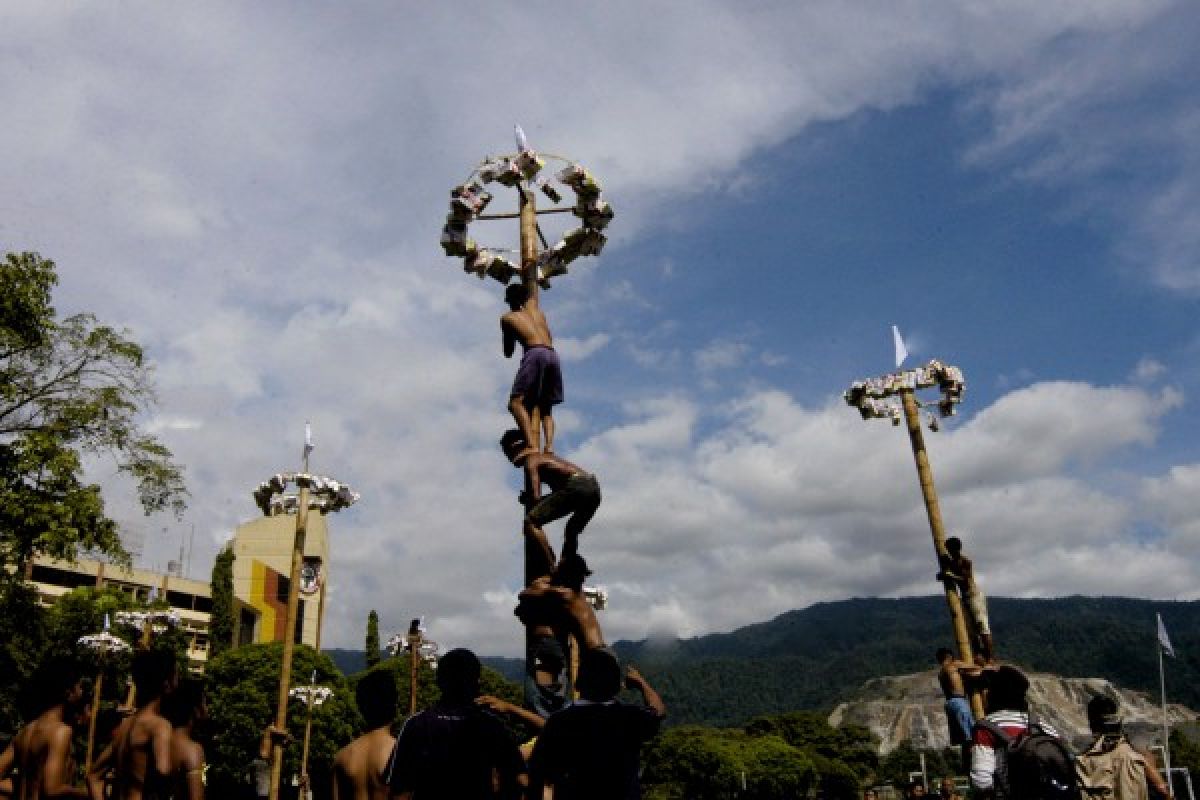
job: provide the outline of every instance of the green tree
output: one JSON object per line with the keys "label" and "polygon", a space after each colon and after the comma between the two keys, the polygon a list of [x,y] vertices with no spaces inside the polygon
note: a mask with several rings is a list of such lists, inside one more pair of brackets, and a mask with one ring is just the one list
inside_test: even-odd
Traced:
{"label": "green tree", "polygon": [[233,565],[235,558],[232,546],[225,546],[216,557],[211,575],[212,608],[209,631],[209,657],[214,658],[232,647],[235,624],[235,602],[233,584]]}
{"label": "green tree", "polygon": [[[234,797],[244,791],[249,764],[257,753],[263,731],[275,718],[282,650],[282,643],[248,645],[228,650],[208,662],[206,670],[210,714],[214,730],[221,732],[207,749],[209,792],[213,797]],[[327,786],[333,759],[338,749],[348,743],[361,728],[361,721],[353,703],[347,682],[330,658],[305,645],[296,645],[293,657],[291,686],[308,684],[315,669],[316,683],[334,689],[333,697],[314,709],[308,768],[315,787]],[[288,729],[295,741],[286,748],[283,775],[285,780],[298,773],[307,711],[298,699],[289,706]]]}
{"label": "green tree", "polygon": [[10,734],[16,731],[26,718],[22,706],[23,691],[36,666],[45,638],[45,613],[39,604],[36,590],[18,581],[0,581],[0,732]]}
{"label": "green tree", "polygon": [[647,785],[647,798],[694,798],[704,800],[737,796],[743,798],[781,798],[802,797],[817,784],[818,774],[811,759],[775,734],[751,735],[739,730],[687,727],[668,730],[646,748],[643,780]]}
{"label": "green tree", "polygon": [[377,613],[373,608],[368,614],[365,644],[365,652],[366,666],[369,671],[381,661],[379,629],[379,618]]}
{"label": "green tree", "polygon": [[113,522],[106,517],[99,487],[82,481],[82,459],[85,455],[113,457],[120,472],[132,477],[145,512],[184,510],[186,492],[180,467],[173,462],[170,451],[155,437],[139,428],[139,419],[155,405],[151,370],[139,345],[125,332],[101,324],[86,312],[60,319],[50,300],[58,276],[54,263],[34,253],[8,253],[0,267],[0,562],[15,566],[17,575],[36,552],[73,560],[79,548],[93,549],[118,558],[127,558]]}

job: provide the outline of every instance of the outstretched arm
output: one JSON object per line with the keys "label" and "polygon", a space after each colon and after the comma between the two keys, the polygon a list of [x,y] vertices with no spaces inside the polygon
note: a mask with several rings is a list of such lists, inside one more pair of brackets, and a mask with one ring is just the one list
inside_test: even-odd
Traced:
{"label": "outstretched arm", "polygon": [[14,743],[10,742],[6,748],[0,754],[0,780],[6,780],[15,762],[15,750]]}
{"label": "outstretched arm", "polygon": [[499,714],[516,717],[532,727],[539,730],[545,725],[545,720],[537,714],[529,710],[494,696],[485,694],[478,697],[475,702]]}
{"label": "outstretched arm", "polygon": [[501,317],[502,341],[504,354],[506,358],[511,358],[515,350],[517,340],[514,329],[506,315]]}
{"label": "outstretched arm", "polygon": [[657,691],[651,686],[634,666],[630,665],[626,671],[626,686],[631,689],[637,689],[641,693],[644,703],[660,718],[666,716],[666,706]]}
{"label": "outstretched arm", "polygon": [[[88,794],[91,800],[104,800],[105,794],[105,777],[111,768],[114,754],[113,744],[110,742],[93,762],[91,769],[85,778]],[[118,736],[114,736],[114,742]]]}

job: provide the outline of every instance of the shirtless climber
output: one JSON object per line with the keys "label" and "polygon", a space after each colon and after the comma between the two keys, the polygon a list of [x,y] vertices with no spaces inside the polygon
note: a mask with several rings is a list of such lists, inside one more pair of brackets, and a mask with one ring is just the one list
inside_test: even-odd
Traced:
{"label": "shirtless climber", "polygon": [[990,629],[986,604],[986,599],[976,583],[972,561],[962,551],[962,542],[956,537],[948,537],[945,542],[947,557],[942,559],[941,570],[936,577],[939,581],[950,581],[961,596],[967,610],[966,616],[978,641],[980,654],[987,663],[993,663],[995,659],[992,635]]}
{"label": "shirtless climber", "polygon": [[[501,437],[501,447],[513,465],[524,469],[525,487],[520,496],[521,501],[525,506],[524,535],[536,541],[546,560],[542,574],[548,574],[555,564],[554,556],[542,528],[543,524],[571,515],[564,529],[563,560],[578,553],[578,538],[597,510],[601,501],[600,487],[594,475],[552,453],[540,453],[528,449],[521,433],[515,429],[510,429]],[[543,498],[542,483],[550,487],[551,493]]]}
{"label": "shirtless climber", "polygon": [[975,720],[967,697],[966,682],[979,677],[982,673],[982,668],[974,664],[955,659],[952,652],[946,648],[939,648],[934,655],[939,667],[938,679],[945,698],[945,711],[949,727],[951,745],[964,745],[970,743]]}
{"label": "shirtless climber", "polygon": [[583,558],[576,554],[564,557],[552,575],[542,576],[519,593],[519,603],[514,613],[527,625],[547,624],[555,630],[565,630],[574,636],[580,647],[585,650],[605,648],[603,635],[594,611],[583,593],[583,581],[591,572]]}
{"label": "shirtless climber", "polygon": [[[510,394],[508,407],[530,451],[553,452],[554,424],[551,408],[564,400],[561,368],[558,356],[552,345],[552,336],[545,317],[539,306],[536,288],[531,290],[522,284],[512,284],[506,289],[505,300],[511,310],[501,316],[504,355],[508,358],[512,357],[517,341],[522,345],[523,355]],[[544,431],[544,448],[539,442]]]}

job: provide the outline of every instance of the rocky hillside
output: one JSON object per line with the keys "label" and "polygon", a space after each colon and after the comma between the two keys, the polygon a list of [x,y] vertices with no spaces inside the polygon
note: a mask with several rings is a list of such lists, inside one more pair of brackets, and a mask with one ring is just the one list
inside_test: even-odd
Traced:
{"label": "rocky hillside", "polygon": [[[940,749],[949,746],[949,736],[936,670],[873,679],[865,684],[851,701],[838,704],[828,719],[832,725],[856,724],[868,728],[880,739],[880,753],[888,753],[903,741],[909,740],[914,747]],[[1044,673],[1028,673],[1031,684],[1029,697],[1035,714],[1069,737],[1075,746],[1083,746],[1089,739],[1085,708],[1088,701],[1098,693],[1118,697],[1127,728],[1133,736],[1145,734],[1161,738],[1162,710],[1157,702],[1138,692],[1118,688],[1106,680],[1097,678],[1066,678]],[[1181,705],[1168,704],[1168,714],[1172,725],[1197,721],[1197,713]]]}

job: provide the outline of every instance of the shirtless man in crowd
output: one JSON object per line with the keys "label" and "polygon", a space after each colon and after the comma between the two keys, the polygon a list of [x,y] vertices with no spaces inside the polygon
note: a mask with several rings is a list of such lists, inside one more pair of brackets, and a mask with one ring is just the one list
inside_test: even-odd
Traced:
{"label": "shirtless man in crowd", "polygon": [[549,624],[554,630],[568,630],[584,650],[600,649],[605,647],[603,635],[594,611],[583,593],[583,581],[591,573],[582,557],[574,554],[563,558],[553,574],[536,579],[531,585],[519,593],[519,603],[514,613],[527,625]]}
{"label": "shirtless man in crowd", "polygon": [[92,800],[104,800],[105,774],[111,770],[113,774],[113,797],[119,800],[160,800],[171,796],[172,763],[171,759],[172,725],[161,713],[162,698],[174,689],[177,679],[177,667],[174,654],[168,651],[150,650],[136,653],[131,670],[134,683],[137,706],[135,713],[118,728],[112,744],[98,757],[87,778]]}
{"label": "shirtless man in crowd", "polygon": [[[600,487],[595,476],[578,466],[551,453],[539,453],[529,449],[520,431],[513,429],[505,432],[500,441],[501,448],[514,466],[524,470],[524,488],[519,498],[525,507],[524,534],[540,548],[545,558],[546,573],[554,566],[555,558],[542,526],[565,516],[571,516],[564,527],[563,560],[578,553],[578,537],[597,511],[601,501]],[[542,491],[543,483],[552,491],[543,498]]]}
{"label": "shirtless man in crowd", "polygon": [[205,754],[202,745],[193,738],[198,724],[203,725],[209,718],[203,681],[193,678],[185,678],[175,690],[162,701],[162,711],[173,727],[170,749],[171,753],[171,769],[174,794],[174,800],[204,800],[205,792],[204,778]]}
{"label": "shirtless man in crowd", "polygon": [[[505,300],[511,310],[501,317],[504,355],[508,358],[512,357],[517,341],[523,346],[523,355],[510,394],[508,407],[531,452],[543,450],[548,453],[553,451],[554,425],[551,408],[564,400],[561,365],[552,345],[553,340],[545,316],[539,306],[537,289],[521,284],[512,284],[506,289]],[[544,431],[544,448],[539,446],[540,436]]]}
{"label": "shirtless man in crowd", "polygon": [[71,755],[72,725],[83,702],[84,693],[79,671],[67,661],[55,660],[43,666],[34,676],[34,691],[38,696],[41,712],[36,718],[21,729],[0,757],[0,780],[15,772],[11,796],[16,800],[40,800],[52,798],[88,797],[86,790],[71,785],[73,760]]}
{"label": "shirtless man in crowd", "polygon": [[384,774],[396,741],[391,732],[391,727],[395,720],[398,704],[398,694],[393,672],[386,670],[377,670],[367,674],[356,686],[356,703],[367,725],[367,731],[337,753],[333,767],[332,800],[389,800],[389,787]]}

